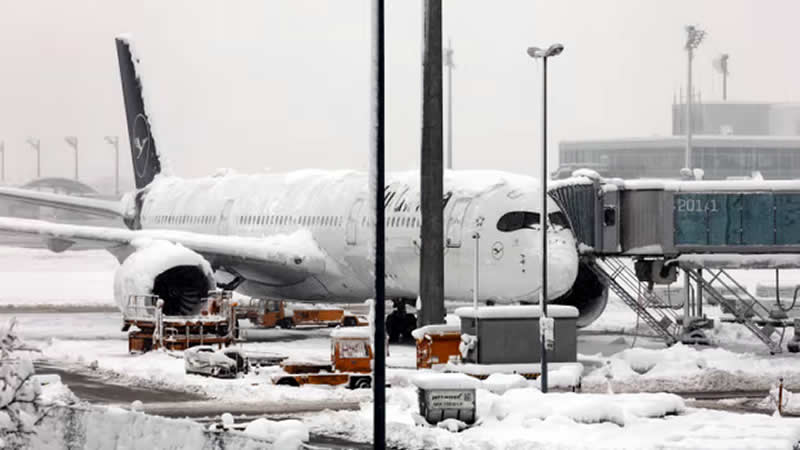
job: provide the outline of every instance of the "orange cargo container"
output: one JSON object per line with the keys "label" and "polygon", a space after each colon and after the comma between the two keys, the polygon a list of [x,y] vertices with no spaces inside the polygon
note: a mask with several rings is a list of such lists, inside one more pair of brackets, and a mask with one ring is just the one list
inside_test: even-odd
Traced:
{"label": "orange cargo container", "polygon": [[444,364],[448,362],[452,356],[460,356],[459,346],[461,342],[460,326],[456,325],[428,325],[413,331],[412,334],[416,341],[417,369],[430,368],[437,364]]}

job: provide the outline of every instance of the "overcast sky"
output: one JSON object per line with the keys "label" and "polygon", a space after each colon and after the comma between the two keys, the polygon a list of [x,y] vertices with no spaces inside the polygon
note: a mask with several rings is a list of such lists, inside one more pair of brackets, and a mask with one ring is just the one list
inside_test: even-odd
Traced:
{"label": "overcast sky", "polygon": [[[134,36],[146,73],[145,85],[153,94],[154,111],[148,112],[163,136],[159,144],[180,176],[200,176],[226,166],[241,172],[284,171],[301,168],[366,169],[369,139],[370,1],[354,1],[116,1],[0,0],[0,140],[5,141],[8,182],[23,183],[35,175],[35,154],[24,142],[27,135],[42,139],[43,176],[73,176],[72,150],[62,141],[65,135],[79,136],[81,173],[90,181],[113,175],[113,151],[103,140],[104,135],[121,135],[122,174],[130,180],[130,159],[113,37],[126,32]],[[729,98],[735,100],[800,101],[800,64],[798,60],[800,1],[698,0],[673,1],[611,0],[508,1],[446,0],[444,4],[444,36],[452,38],[457,66],[454,76],[454,136],[455,168],[489,168],[536,174],[539,146],[541,66],[525,55],[527,46],[562,42],[566,49],[550,65],[552,160],[560,139],[663,135],[670,131],[670,104],[686,78],[685,25],[693,22],[709,32],[696,55],[695,78],[704,100],[720,99],[722,81],[712,70],[711,60],[721,52],[730,53]],[[412,169],[419,166],[422,23],[422,1],[392,0],[387,2],[387,161],[390,170]]]}

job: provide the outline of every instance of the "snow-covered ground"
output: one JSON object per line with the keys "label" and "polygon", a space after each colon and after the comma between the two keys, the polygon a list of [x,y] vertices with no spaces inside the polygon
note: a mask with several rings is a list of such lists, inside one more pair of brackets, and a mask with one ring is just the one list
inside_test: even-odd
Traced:
{"label": "snow-covered ground", "polygon": [[[721,345],[707,348],[677,345],[667,349],[652,339],[637,337],[635,344],[633,336],[581,335],[578,349],[586,366],[583,391],[597,394],[541,394],[530,382],[504,393],[482,388],[478,392],[479,424],[457,434],[440,428],[415,425],[416,392],[409,382],[416,373],[414,347],[390,346],[387,432],[393,445],[406,448],[536,448],[540,447],[679,448],[790,448],[800,437],[797,420],[687,408],[675,397],[619,396],[606,396],[608,389],[618,392],[699,392],[711,390],[766,390],[782,376],[790,389],[800,391],[800,365],[793,354],[770,356],[764,346],[739,325],[722,323],[710,334]],[[42,357],[90,368],[116,382],[185,390],[229,402],[268,402],[280,405],[302,402],[358,402],[361,410],[316,413],[302,416],[313,432],[335,433],[358,440],[370,440],[371,391],[316,386],[292,387],[271,385],[270,378],[281,369],[273,367],[259,369],[239,379],[223,380],[185,374],[180,353],[153,352],[143,355],[129,355],[120,313],[32,314],[17,314],[21,336],[42,349]],[[42,250],[0,248],[0,304],[59,304],[112,305],[113,275],[118,263],[109,255],[99,251],[57,254]],[[295,359],[330,360],[329,329],[249,330],[244,334],[259,341],[242,344],[246,351],[287,355]],[[589,329],[594,332],[635,330],[636,316],[617,299],[611,298],[606,313]],[[748,287],[771,281],[773,272],[742,274]],[[648,405],[645,409],[680,412],[663,418],[641,413],[634,402]],[[782,272],[782,284],[800,276]],[[0,324],[11,316],[0,313]],[[719,308],[707,308],[712,316]]]}
{"label": "snow-covered ground", "polygon": [[54,253],[45,249],[28,249],[0,246],[0,305],[11,305],[22,306],[55,304],[59,305],[104,306],[114,306],[113,291],[114,272],[119,265],[114,257],[104,250],[91,250],[75,252]]}

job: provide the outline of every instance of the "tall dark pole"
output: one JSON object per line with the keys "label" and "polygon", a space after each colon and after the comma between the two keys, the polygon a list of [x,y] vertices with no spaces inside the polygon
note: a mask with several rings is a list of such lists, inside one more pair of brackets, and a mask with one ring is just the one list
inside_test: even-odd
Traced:
{"label": "tall dark pole", "polygon": [[[542,179],[541,184],[542,188],[540,225],[541,229],[542,265],[541,296],[541,312],[540,327],[547,316],[547,221],[547,181],[548,177],[547,162],[547,69],[548,57],[546,55],[543,59],[542,124],[542,168],[541,175]],[[541,379],[540,388],[543,393],[547,393],[548,389],[548,359],[546,341],[543,335],[540,336],[541,346]]]}
{"label": "tall dark pole", "polygon": [[372,53],[373,63],[372,90],[374,94],[372,116],[372,135],[373,139],[370,166],[370,170],[374,176],[370,183],[375,183],[371,187],[375,209],[375,298],[374,337],[375,360],[373,371],[374,404],[373,417],[373,449],[385,449],[385,332],[385,223],[384,196],[385,176],[384,172],[385,130],[384,92],[385,85],[384,24],[384,0],[373,0],[373,13],[372,24],[373,44]]}
{"label": "tall dark pole", "polygon": [[552,327],[552,323],[547,316],[547,251],[548,243],[547,228],[548,224],[547,217],[547,201],[548,197],[547,188],[548,172],[547,155],[548,151],[547,128],[547,65],[549,57],[556,56],[563,52],[564,47],[560,44],[554,44],[545,50],[535,47],[528,48],[527,53],[533,58],[539,58],[543,59],[542,108],[542,137],[541,180],[541,212],[540,219],[541,241],[541,281],[540,300],[541,314],[539,323],[540,329],[541,357],[541,381],[540,386],[543,393],[548,392],[547,338],[543,331],[545,326]]}
{"label": "tall dark pole", "polygon": [[418,316],[419,326],[444,322],[444,289],[443,182],[443,137],[442,40],[442,0],[424,0],[424,11],[423,98],[421,158],[421,242],[420,281],[421,310]]}

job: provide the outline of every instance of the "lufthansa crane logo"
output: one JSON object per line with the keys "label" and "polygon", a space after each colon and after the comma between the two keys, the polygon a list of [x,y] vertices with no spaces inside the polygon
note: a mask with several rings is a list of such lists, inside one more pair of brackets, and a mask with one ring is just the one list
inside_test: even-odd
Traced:
{"label": "lufthansa crane logo", "polygon": [[149,160],[151,151],[151,146],[152,138],[148,121],[144,114],[138,114],[135,119],[134,126],[134,135],[133,139],[134,151],[134,164],[136,173],[138,177],[143,177],[147,174]]}

